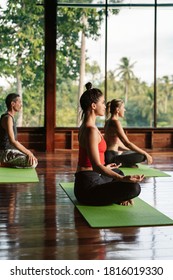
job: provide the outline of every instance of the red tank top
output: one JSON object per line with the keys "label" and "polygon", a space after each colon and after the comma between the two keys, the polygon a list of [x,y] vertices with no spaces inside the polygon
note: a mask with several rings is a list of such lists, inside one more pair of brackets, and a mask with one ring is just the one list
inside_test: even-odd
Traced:
{"label": "red tank top", "polygon": [[[78,166],[83,167],[92,167],[91,163],[88,157],[86,149],[82,147],[79,144],[79,155]],[[100,161],[104,166],[105,162],[104,157],[104,153],[106,150],[106,143],[103,137],[102,138],[99,144],[98,145],[99,153],[100,157]]]}

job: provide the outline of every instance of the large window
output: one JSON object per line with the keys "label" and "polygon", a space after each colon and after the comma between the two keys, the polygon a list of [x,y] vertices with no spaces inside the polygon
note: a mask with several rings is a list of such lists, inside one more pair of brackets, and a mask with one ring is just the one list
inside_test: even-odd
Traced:
{"label": "large window", "polygon": [[[76,127],[80,125],[79,99],[85,88],[86,82],[91,81],[94,87],[100,88],[105,94],[106,101],[116,98],[124,99],[126,106],[126,117],[123,121],[123,125],[127,127],[173,127],[173,113],[171,104],[173,100],[173,76],[172,53],[173,32],[171,27],[173,23],[173,1],[167,0],[145,0],[141,1],[135,0],[79,0],[58,0],[57,5],[57,64],[56,127]],[[31,127],[44,126],[44,8],[43,1],[37,0],[32,1],[28,0],[0,0],[0,36],[1,40],[0,57],[0,113],[4,112],[5,108],[4,99],[9,92],[17,92],[22,96],[23,104],[23,111],[18,116],[18,126]],[[98,118],[97,125],[101,127],[104,125],[104,118]]]}
{"label": "large window", "polygon": [[[58,29],[57,42],[57,106],[56,125],[62,127],[75,126],[79,126],[78,111],[79,97],[85,89],[84,86],[87,81],[91,81],[95,87],[101,88],[105,93],[106,100],[108,101],[114,98],[121,98],[125,101],[126,107],[126,119],[123,120],[123,125],[127,127],[168,127],[172,126],[173,113],[171,109],[171,105],[173,97],[173,68],[171,60],[172,54],[172,42],[173,32],[171,28],[173,15],[172,1],[156,1],[152,0],[140,1],[135,0],[129,1],[108,0],[106,6],[106,1],[67,1],[59,1],[57,25]],[[101,119],[98,122],[98,126],[102,126],[105,120]]]}
{"label": "large window", "polygon": [[6,110],[4,99],[8,93],[13,92],[20,94],[23,102],[23,107],[17,118],[17,125],[21,127],[38,127],[44,125],[44,67],[43,63],[44,59],[44,11],[43,6],[37,4],[38,1],[23,0],[25,1],[1,0],[0,3],[0,42],[1,46],[0,51],[0,115]]}
{"label": "large window", "polygon": [[[57,97],[56,95],[57,104],[56,125],[59,126],[70,127],[79,126],[81,120],[80,117],[79,98],[85,89],[84,86],[88,81],[92,82],[93,86],[101,88],[104,92],[104,80],[105,46],[105,30],[104,26],[105,18],[105,9],[101,7],[91,8],[93,7],[58,7],[57,30]],[[102,127],[104,119],[98,119],[98,125]],[[89,0],[84,2],[90,2]]]}
{"label": "large window", "polygon": [[121,8],[116,15],[109,13],[108,22],[108,48],[107,55],[108,59],[107,76],[108,81],[107,82],[108,86],[107,99],[110,100],[116,98],[120,98],[125,101],[126,113],[123,125],[127,127],[149,127],[153,126],[153,100],[154,92],[153,88],[154,76],[154,40],[153,42],[154,34],[154,14],[153,9],[147,8]]}
{"label": "large window", "polygon": [[157,92],[157,123],[158,127],[173,127],[173,112],[172,108],[173,100],[173,64],[172,60],[173,54],[173,28],[172,30],[173,22],[173,8],[159,8],[157,15]]}

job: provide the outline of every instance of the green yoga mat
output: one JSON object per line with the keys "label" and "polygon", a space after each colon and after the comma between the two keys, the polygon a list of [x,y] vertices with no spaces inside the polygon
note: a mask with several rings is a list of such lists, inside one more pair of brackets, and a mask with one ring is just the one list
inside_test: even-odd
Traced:
{"label": "green yoga mat", "polygon": [[36,170],[33,168],[19,168],[21,169],[16,168],[12,168],[0,167],[0,184],[5,183],[26,183],[39,182],[39,181]]}
{"label": "green yoga mat", "polygon": [[159,170],[160,169],[151,168],[150,166],[142,164],[137,164],[138,166],[138,168],[122,167],[118,168],[121,170],[122,170],[125,175],[144,175],[146,177],[170,177],[172,176],[164,172]]}
{"label": "green yoga mat", "polygon": [[74,204],[85,219],[91,227],[98,228],[118,227],[139,226],[150,226],[173,225],[173,220],[168,217],[151,206],[139,198],[134,198],[134,206],[123,206],[115,204],[110,205],[106,206],[88,206],[78,203],[74,195],[73,191],[74,183],[70,182],[71,183],[61,183],[60,185]]}

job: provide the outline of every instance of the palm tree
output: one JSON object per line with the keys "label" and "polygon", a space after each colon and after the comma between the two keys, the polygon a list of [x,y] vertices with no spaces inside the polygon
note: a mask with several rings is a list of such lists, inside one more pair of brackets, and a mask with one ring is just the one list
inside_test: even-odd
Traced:
{"label": "palm tree", "polygon": [[135,62],[131,64],[130,65],[130,61],[127,57],[123,57],[120,59],[120,63],[121,62],[116,70],[118,71],[117,77],[118,75],[122,81],[123,81],[124,85],[125,103],[127,103],[128,99],[128,95],[130,86],[131,84],[131,80],[135,77],[132,69],[133,69]]}
{"label": "palm tree", "polygon": [[162,90],[164,97],[163,95],[164,103],[164,113],[167,113],[168,104],[168,100],[171,95],[172,91],[172,85],[171,81],[168,76],[163,76],[162,79],[162,86],[161,90]]}
{"label": "palm tree", "polygon": [[86,73],[90,75],[91,77],[92,78],[88,80],[91,81],[94,85],[95,83],[95,85],[99,83],[101,71],[100,67],[97,61],[94,61],[90,64],[86,62]]}

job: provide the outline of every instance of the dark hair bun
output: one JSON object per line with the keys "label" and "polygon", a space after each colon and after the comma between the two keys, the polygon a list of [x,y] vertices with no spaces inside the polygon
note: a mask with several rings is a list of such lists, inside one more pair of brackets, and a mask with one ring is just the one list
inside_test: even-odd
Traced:
{"label": "dark hair bun", "polygon": [[85,86],[87,90],[89,90],[93,87],[92,86],[91,82],[88,82]]}

